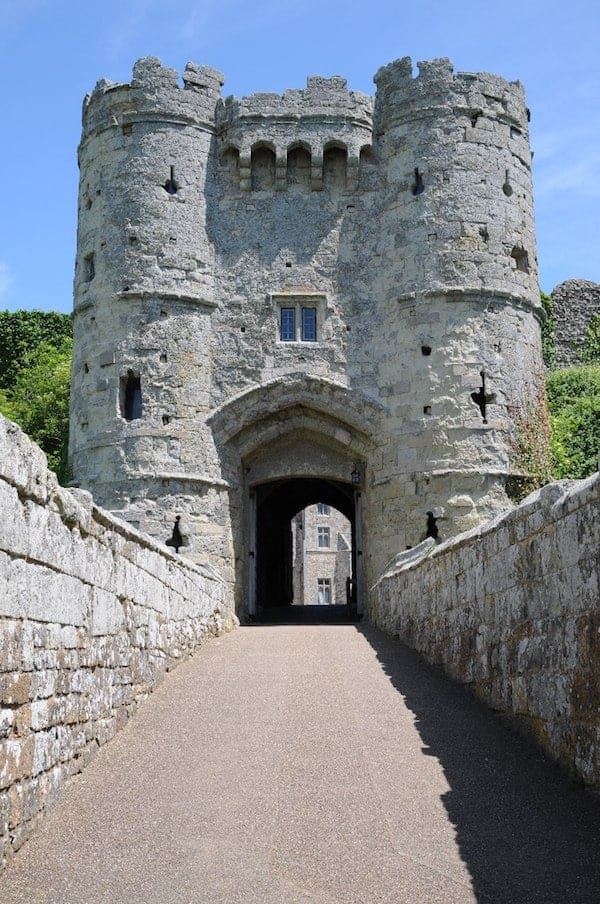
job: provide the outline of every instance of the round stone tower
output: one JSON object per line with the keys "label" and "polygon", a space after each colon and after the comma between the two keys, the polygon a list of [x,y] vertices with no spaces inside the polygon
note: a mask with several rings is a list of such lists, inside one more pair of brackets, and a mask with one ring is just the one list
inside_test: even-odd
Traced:
{"label": "round stone tower", "polygon": [[[375,75],[374,155],[378,166],[379,245],[373,263],[373,293],[383,327],[374,338],[373,357],[379,362],[379,387],[391,400],[387,424],[389,442],[380,476],[391,536],[401,534],[409,547],[417,541],[427,517],[430,531],[443,537],[469,527],[506,505],[506,494],[537,450],[544,454],[546,417],[540,338],[540,305],[533,212],[527,111],[522,85],[487,74],[454,73],[449,59],[420,63],[418,77],[413,77],[411,60],[406,57],[383,68]],[[370,499],[377,512],[380,500],[376,491]]]}
{"label": "round stone tower", "polygon": [[147,58],[136,63],[131,84],[113,84],[102,79],[83,105],[83,136],[79,150],[80,179],[78,240],[75,289],[70,462],[77,481],[92,491],[97,502],[157,536],[168,539],[181,512],[180,495],[208,496],[219,471],[205,420],[209,407],[211,371],[210,315],[215,306],[213,249],[207,234],[206,213],[214,160],[215,109],[223,79],[215,69],[187,65],[180,88],[177,72],[163,67],[157,59]]}
{"label": "round stone tower", "polygon": [[391,557],[429,535],[444,539],[475,525],[510,504],[507,493],[544,442],[544,407],[528,126],[522,87],[491,75],[455,73],[446,59],[420,64],[416,79],[407,58],[378,71],[376,98],[348,90],[344,78],[310,77],[306,89],[220,100],[221,74],[188,63],[181,88],[176,73],[151,58],[136,63],[132,84],[99,83],[84,105],[75,306],[71,457],[75,480],[93,492],[98,502],[195,559],[215,563],[236,585],[239,607],[251,611],[291,599],[291,518],[305,506],[321,502],[337,507],[351,522],[353,577],[359,606]]}

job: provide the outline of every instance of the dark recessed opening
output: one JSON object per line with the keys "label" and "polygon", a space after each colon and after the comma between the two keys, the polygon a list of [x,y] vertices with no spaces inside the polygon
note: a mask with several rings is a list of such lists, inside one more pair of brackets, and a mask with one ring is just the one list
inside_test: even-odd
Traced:
{"label": "dark recessed opening", "polygon": [[421,352],[423,356],[427,356],[431,355],[432,349],[429,345],[425,344],[421,346]]}
{"label": "dark recessed opening", "polygon": [[412,189],[413,196],[417,196],[424,192],[424,188],[425,188],[422,176],[420,173],[418,168],[414,168],[414,181]]}
{"label": "dark recessed opening", "polygon": [[288,261],[285,262],[285,266],[286,268],[290,268],[292,267],[292,263]]}
{"label": "dark recessed opening", "polygon": [[[291,478],[259,485],[256,489],[256,527],[255,544],[250,551],[250,565],[255,575],[257,617],[272,621],[300,619],[335,620],[348,617],[349,612],[356,609],[356,577],[357,561],[363,550],[356,545],[355,526],[355,506],[356,490],[349,472],[347,482],[316,478]],[[338,590],[333,586],[329,604],[315,606],[311,604],[328,598],[317,591],[317,577],[326,578],[328,573],[315,573],[314,586],[311,578],[308,596],[298,595],[294,579],[295,542],[294,527],[298,531],[296,537],[311,533],[298,524],[298,516],[306,507],[319,504],[330,506],[349,520],[349,547],[343,562],[350,580],[344,589],[342,580]],[[325,531],[321,531],[322,539],[319,543],[322,549],[337,549],[337,531],[332,527],[329,533],[330,545],[326,546]]]}
{"label": "dark recessed opening", "polygon": [[94,254],[90,253],[84,257],[84,276],[85,280],[89,282],[94,279],[95,275],[95,261]]}
{"label": "dark recessed opening", "polygon": [[487,418],[487,405],[495,400],[495,394],[486,392],[486,378],[485,371],[481,370],[480,373],[482,383],[478,390],[471,393],[471,400],[479,407],[484,425],[488,423]]}
{"label": "dark recessed opening", "polygon": [[162,421],[163,425],[167,425],[169,424],[171,420],[171,416],[167,415],[168,414],[163,414],[162,417]]}
{"label": "dark recessed opening", "polygon": [[133,126],[131,123],[127,123],[122,126],[122,133],[127,136],[132,134],[133,130]]}
{"label": "dark recessed opening", "polygon": [[180,530],[179,524],[182,517],[178,515],[176,518],[171,537],[166,542],[166,546],[173,547],[177,554],[179,550],[184,544],[184,540]]}
{"label": "dark recessed opening", "polygon": [[511,257],[516,261],[516,269],[525,273],[529,273],[529,263],[527,251],[521,246],[514,246],[511,252]]}
{"label": "dark recessed opening", "polygon": [[431,415],[431,413],[432,409],[430,405],[426,405],[423,407],[423,411],[424,415]]}
{"label": "dark recessed opening", "polygon": [[430,511],[426,513],[427,517],[425,539],[430,537],[437,541],[439,540],[439,530],[437,524],[437,518],[432,514],[434,513]]}
{"label": "dark recessed opening", "polygon": [[86,363],[84,363],[84,371],[86,374],[89,373],[89,365]]}
{"label": "dark recessed opening", "polygon": [[177,193],[179,186],[175,179],[175,170],[174,166],[170,166],[170,174],[169,178],[165,181],[164,187],[165,191],[170,195],[174,195]]}
{"label": "dark recessed opening", "polygon": [[135,374],[132,370],[128,370],[127,375],[120,378],[120,400],[121,414],[124,419],[128,421],[142,417],[142,403],[141,380],[140,376]]}
{"label": "dark recessed opening", "polygon": [[160,362],[162,363],[166,363],[167,361],[167,354],[166,352],[162,352],[160,355]]}

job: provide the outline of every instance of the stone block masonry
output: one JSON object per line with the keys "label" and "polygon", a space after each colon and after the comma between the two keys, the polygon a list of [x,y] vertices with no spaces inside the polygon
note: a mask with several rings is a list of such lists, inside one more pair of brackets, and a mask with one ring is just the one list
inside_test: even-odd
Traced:
{"label": "stone block masonry", "polygon": [[583,481],[555,483],[538,490],[513,511],[437,547],[433,541],[425,541],[421,548],[401,555],[387,574],[371,589],[371,616],[378,625],[424,655],[431,662],[442,667],[453,679],[470,685],[485,702],[515,718],[566,769],[594,789],[600,789],[600,474]]}
{"label": "stone block masonry", "polygon": [[100,747],[109,740],[172,665],[189,655],[211,634],[218,634],[234,625],[229,589],[212,567],[191,564],[97,507],[85,491],[68,491],[59,486],[40,449],[14,424],[0,416],[0,698],[0,869],[21,845],[69,776],[80,771]]}

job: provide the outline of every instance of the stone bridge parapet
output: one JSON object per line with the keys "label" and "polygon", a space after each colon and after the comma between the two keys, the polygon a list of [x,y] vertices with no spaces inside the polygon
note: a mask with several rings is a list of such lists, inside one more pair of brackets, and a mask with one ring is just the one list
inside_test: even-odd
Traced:
{"label": "stone bridge parapet", "polygon": [[561,766],[593,788],[600,789],[600,474],[586,480],[558,482],[539,489],[513,510],[432,549],[432,540],[406,555],[398,556],[371,591],[370,612],[373,621],[442,668],[454,679],[470,686],[486,703],[516,719]]}
{"label": "stone bridge parapet", "polygon": [[191,654],[209,636],[229,629],[236,622],[228,589],[214,568],[192,564],[93,504],[90,493],[60,488],[41,451],[16,425],[0,417],[0,728],[0,869],[21,845],[69,776],[78,772],[117,731],[173,664]]}

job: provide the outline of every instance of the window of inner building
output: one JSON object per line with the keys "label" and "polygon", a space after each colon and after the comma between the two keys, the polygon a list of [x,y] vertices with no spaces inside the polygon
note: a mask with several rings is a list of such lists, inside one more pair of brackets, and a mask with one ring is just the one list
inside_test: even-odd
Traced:
{"label": "window of inner building", "polygon": [[319,526],[317,532],[318,548],[330,548],[330,527],[323,527]]}
{"label": "window of inner building", "polygon": [[331,579],[327,578],[317,578],[317,599],[319,605],[331,605]]}
{"label": "window of inner building", "polygon": [[317,331],[316,308],[312,307],[302,307],[301,310],[302,341],[316,342],[317,338]]}
{"label": "window of inner building", "polygon": [[319,515],[329,515],[330,513],[330,506],[327,504],[319,502],[317,506],[317,511]]}
{"label": "window of inner building", "polygon": [[121,414],[124,419],[130,421],[142,417],[142,403],[141,380],[139,375],[135,375],[132,370],[128,370],[127,375],[121,378],[120,395],[120,402]]}
{"label": "window of inner building", "polygon": [[296,341],[296,311],[294,307],[282,307],[280,313],[280,337],[281,341]]}

